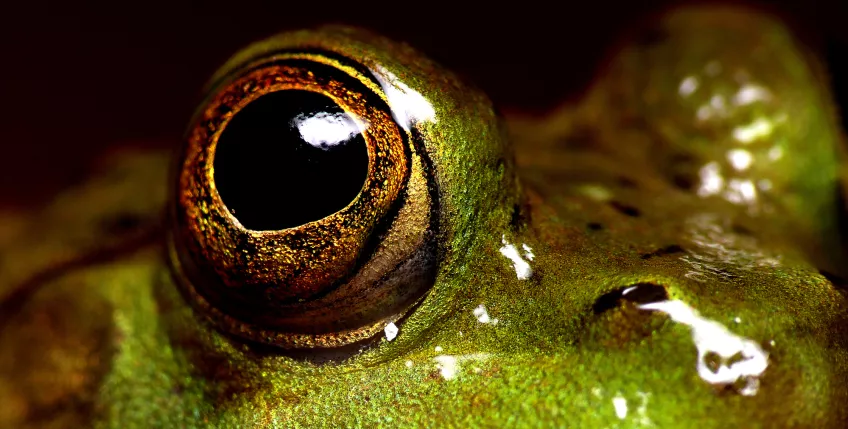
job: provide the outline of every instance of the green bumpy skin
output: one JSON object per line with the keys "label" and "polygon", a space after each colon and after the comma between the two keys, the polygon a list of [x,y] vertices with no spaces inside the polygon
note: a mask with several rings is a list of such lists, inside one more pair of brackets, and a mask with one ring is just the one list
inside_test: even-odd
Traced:
{"label": "green bumpy skin", "polygon": [[502,127],[487,99],[409,48],[357,30],[332,28],[278,35],[245,49],[223,69],[282,46],[320,46],[389,73],[432,105],[434,116],[416,123],[430,158],[439,199],[440,253],[436,281],[423,301],[406,317],[393,341],[383,337],[345,357],[286,352],[233,339],[202,322],[176,288],[167,264],[163,241],[169,154],[118,150],[89,181],[63,193],[38,212],[2,215],[0,233],[0,427],[488,427],[843,427],[848,419],[848,312],[838,220],[844,213],[840,182],[845,170],[837,121],[816,64],[776,20],[750,11],[704,8],[666,14],[649,35],[624,47],[579,105],[568,105],[543,118],[510,116]]}

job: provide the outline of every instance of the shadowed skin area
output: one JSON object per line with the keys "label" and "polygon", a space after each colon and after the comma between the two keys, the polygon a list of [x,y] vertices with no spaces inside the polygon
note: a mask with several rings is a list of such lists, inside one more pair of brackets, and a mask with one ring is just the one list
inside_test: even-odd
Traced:
{"label": "shadowed skin area", "polygon": [[748,11],[709,8],[673,11],[622,48],[581,101],[540,117],[497,117],[487,99],[409,48],[361,31],[336,27],[276,36],[239,52],[223,70],[270,50],[299,46],[321,47],[393,76],[429,103],[434,114],[413,122],[430,158],[439,199],[439,256],[435,281],[424,299],[398,323],[399,333],[391,342],[383,335],[340,351],[288,352],[226,336],[202,320],[179,291],[168,267],[164,242],[170,153],[115,151],[87,181],[60,193],[40,211],[4,214],[0,222],[0,427],[406,427],[413,426],[622,427],[843,427],[848,417],[848,307],[839,220],[845,209],[840,184],[844,169],[841,138],[822,69],[777,20]]}

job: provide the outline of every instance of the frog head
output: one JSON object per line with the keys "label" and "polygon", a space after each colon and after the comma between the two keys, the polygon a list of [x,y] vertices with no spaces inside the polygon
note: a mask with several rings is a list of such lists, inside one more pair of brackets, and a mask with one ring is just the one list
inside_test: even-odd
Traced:
{"label": "frog head", "polygon": [[667,14],[651,34],[623,48],[579,105],[567,105],[545,117],[499,116],[485,96],[409,47],[361,30],[333,27],[277,35],[240,51],[215,74],[176,154],[128,152],[111,157],[98,176],[59,197],[35,216],[7,216],[20,228],[0,235],[3,270],[0,344],[0,420],[11,426],[376,426],[487,425],[597,427],[841,426],[847,417],[846,306],[839,240],[841,146],[831,104],[812,64],[779,22],[748,11],[701,9]]}

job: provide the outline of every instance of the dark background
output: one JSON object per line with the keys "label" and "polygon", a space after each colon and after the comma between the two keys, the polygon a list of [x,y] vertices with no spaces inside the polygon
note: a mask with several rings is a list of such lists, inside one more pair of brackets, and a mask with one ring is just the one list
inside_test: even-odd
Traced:
{"label": "dark background", "polygon": [[[516,109],[543,111],[565,98],[579,95],[625,28],[680,1],[619,2],[588,0],[543,5],[523,0],[513,0],[505,7],[495,6],[495,2],[472,4],[405,1],[383,3],[353,0],[342,4],[319,1],[240,2],[236,0],[174,5],[168,0],[149,0],[137,5],[51,2],[22,6],[4,6],[0,13],[0,207],[28,206],[44,200],[64,184],[82,178],[98,155],[120,144],[165,147],[176,144],[199,97],[202,84],[223,61],[247,43],[283,30],[329,23],[344,23],[363,26],[411,44],[483,88],[503,110]],[[843,106],[848,100],[848,76],[842,76],[848,48],[848,1],[787,0],[767,3],[800,30],[811,47],[824,47]]]}

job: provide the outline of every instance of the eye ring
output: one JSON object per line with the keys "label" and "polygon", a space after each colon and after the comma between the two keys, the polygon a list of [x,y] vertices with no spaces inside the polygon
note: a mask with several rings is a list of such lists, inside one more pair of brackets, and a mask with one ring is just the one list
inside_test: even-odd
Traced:
{"label": "eye ring", "polygon": [[[323,78],[302,66],[276,63],[255,69],[236,80],[210,102],[199,123],[192,132],[189,144],[203,147],[187,155],[182,169],[180,203],[187,213],[187,225],[207,260],[227,262],[212,265],[226,286],[285,283],[288,288],[275,290],[277,299],[305,299],[323,291],[349,271],[355,263],[359,252],[351,250],[367,240],[367,234],[389,210],[403,184],[407,168],[402,136],[388,113],[364,102],[362,94],[347,90],[343,83],[330,77]],[[255,231],[246,229],[226,207],[215,187],[212,167],[219,137],[230,121],[241,109],[265,94],[293,89],[311,91],[327,96],[352,116],[362,132],[368,148],[369,168],[363,190],[348,206],[329,216],[297,227],[274,231]],[[208,230],[210,216],[214,218],[215,228]],[[282,256],[280,248],[287,248],[290,252]],[[235,258],[230,256],[239,253],[247,256]],[[328,260],[337,261],[331,265],[322,262]],[[209,216],[202,212],[208,206]],[[249,253],[244,253],[243,247],[251,249]]]}
{"label": "eye ring", "polygon": [[[188,300],[200,314],[227,333],[286,348],[335,347],[370,338],[388,323],[396,321],[421,298],[435,278],[434,204],[424,157],[418,154],[411,133],[399,126],[378,83],[359,68],[329,54],[306,52],[281,52],[253,62],[218,84],[191,125],[175,174],[176,192],[171,212],[173,220],[168,242],[172,271]],[[343,208],[323,218],[282,230],[252,230],[245,228],[217,191],[214,164],[218,141],[235,116],[262,96],[295,90],[318,94],[329,98],[355,121],[367,146],[368,172],[360,193]]]}

